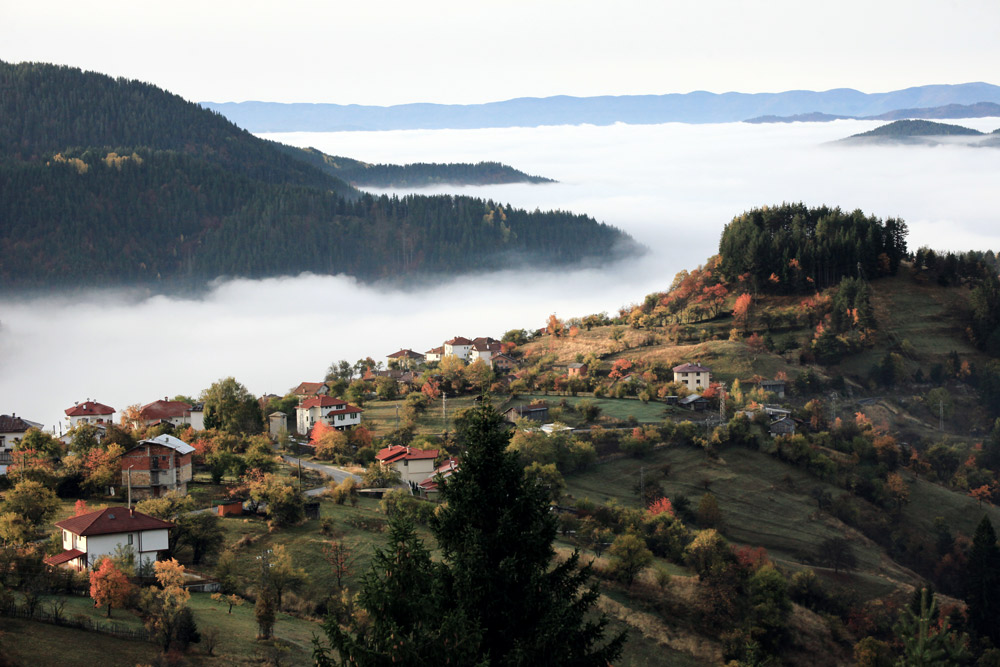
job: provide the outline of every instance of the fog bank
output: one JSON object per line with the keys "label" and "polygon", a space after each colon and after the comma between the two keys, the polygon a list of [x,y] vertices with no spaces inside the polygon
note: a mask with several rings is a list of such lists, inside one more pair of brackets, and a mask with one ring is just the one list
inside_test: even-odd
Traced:
{"label": "fog bank", "polygon": [[[0,414],[14,413],[52,427],[74,402],[91,398],[120,409],[178,393],[196,395],[219,377],[234,376],[257,394],[282,394],[303,380],[320,380],[331,361],[371,356],[378,360],[405,346],[422,352],[453,336],[500,335],[509,328],[540,328],[550,312],[567,317],[610,311],[669,285],[676,271],[696,266],[715,252],[723,224],[745,209],[788,201],[835,205],[880,216],[901,216],[910,227],[910,248],[926,245],[941,249],[1000,248],[1000,230],[994,220],[1000,205],[1000,150],[950,146],[837,146],[826,143],[878,126],[877,121],[840,121],[829,123],[547,127],[491,130],[271,134],[267,138],[372,162],[473,162],[496,159],[527,172],[557,179],[559,184],[432,188],[421,193],[462,193],[501,201],[522,208],[561,209],[590,215],[621,228],[652,249],[649,256],[600,269],[553,273],[518,270],[446,280],[435,286],[403,290],[364,285],[344,276],[307,276],[259,281],[236,280],[218,284],[203,298],[140,297],[119,290],[19,301],[0,297]],[[970,119],[960,124],[989,132],[1000,126],[1000,119]]]}

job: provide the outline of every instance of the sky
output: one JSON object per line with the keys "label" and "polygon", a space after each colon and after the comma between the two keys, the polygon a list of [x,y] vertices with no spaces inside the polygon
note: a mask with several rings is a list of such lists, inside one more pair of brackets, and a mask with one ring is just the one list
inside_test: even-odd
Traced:
{"label": "sky", "polygon": [[0,0],[0,60],[50,62],[151,82],[192,101],[260,101],[387,105],[416,102],[469,104],[524,97],[683,93],[694,90],[756,92],[847,87],[881,93],[916,85],[998,81],[1000,3],[993,0],[842,0],[833,3],[808,0],[684,0],[513,0],[475,3],[464,0],[368,0],[361,2],[318,0],[175,0],[169,3],[114,0]]}

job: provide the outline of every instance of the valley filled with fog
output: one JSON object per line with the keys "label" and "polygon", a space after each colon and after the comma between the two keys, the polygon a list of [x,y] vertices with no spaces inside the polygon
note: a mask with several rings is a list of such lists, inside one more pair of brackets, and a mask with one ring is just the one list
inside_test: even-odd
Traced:
{"label": "valley filled with fog", "polygon": [[[601,268],[556,273],[519,268],[499,273],[455,277],[439,284],[400,289],[360,284],[347,277],[307,276],[259,281],[238,280],[219,283],[198,299],[110,291],[21,299],[0,296],[0,414],[15,414],[52,428],[75,401],[94,399],[118,409],[178,394],[195,395],[219,378],[234,376],[256,394],[283,394],[301,381],[320,381],[332,360],[384,357],[404,346],[422,352],[454,336],[500,336],[509,328],[539,328],[551,312],[563,318],[616,309],[669,286],[676,272],[696,266],[715,252],[724,223],[748,208],[790,201],[837,206],[883,217],[902,217],[910,228],[909,248],[1000,250],[1000,187],[1000,149],[959,146],[847,146],[828,143],[879,126],[877,121],[838,121],[829,123],[547,127],[469,130],[267,134],[266,138],[374,163],[501,161],[525,172],[557,179],[559,184],[431,188],[420,193],[462,193],[530,209],[558,209],[587,214],[624,230],[650,249],[644,257]],[[1000,119],[966,119],[955,123],[985,131],[1000,128]]]}

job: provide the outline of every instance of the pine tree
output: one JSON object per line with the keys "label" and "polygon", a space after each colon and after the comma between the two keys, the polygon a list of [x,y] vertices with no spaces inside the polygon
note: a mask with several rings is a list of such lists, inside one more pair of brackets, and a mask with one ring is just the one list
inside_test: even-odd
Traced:
{"label": "pine tree", "polygon": [[501,415],[485,400],[465,421],[459,439],[468,445],[459,470],[442,488],[443,505],[432,527],[445,560],[457,607],[481,629],[478,655],[496,665],[553,664],[553,659],[572,665],[606,665],[620,654],[625,634],[615,636],[602,646],[597,645],[604,639],[607,619],[584,620],[599,595],[594,585],[581,592],[590,576],[589,567],[579,567],[579,553],[552,567],[553,543],[558,528],[550,512],[546,489],[525,479],[517,454],[506,449],[511,435]]}
{"label": "pine tree", "polygon": [[1000,613],[1000,548],[997,544],[997,537],[989,518],[984,516],[976,530],[968,560],[966,584],[966,600],[968,604],[969,625],[977,637],[989,637],[995,645],[1000,646],[1000,625],[996,622]]}
{"label": "pine tree", "polygon": [[[607,665],[621,654],[625,633],[606,639],[607,617],[588,620],[598,595],[596,584],[586,588],[591,569],[580,566],[578,552],[560,564],[553,564],[556,521],[549,511],[548,490],[525,477],[516,453],[507,451],[510,434],[500,414],[486,400],[462,421],[460,439],[468,445],[459,470],[442,485],[443,502],[431,527],[442,553],[442,562],[435,565],[409,525],[393,520],[390,549],[378,551],[359,599],[372,621],[367,629],[355,619],[345,631],[331,616],[324,627],[331,644],[345,662],[361,665],[387,664],[393,659],[403,664],[578,665]],[[319,665],[330,664],[323,647],[317,643],[315,655]]]}

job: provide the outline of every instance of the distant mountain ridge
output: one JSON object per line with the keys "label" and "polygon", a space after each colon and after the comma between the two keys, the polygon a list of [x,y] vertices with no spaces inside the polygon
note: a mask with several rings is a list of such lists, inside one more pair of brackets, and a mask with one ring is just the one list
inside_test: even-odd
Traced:
{"label": "distant mountain ridge", "polygon": [[989,102],[1000,105],[1000,86],[978,82],[952,85],[929,85],[882,93],[865,93],[852,89],[835,89],[821,92],[802,90],[773,93],[713,93],[702,91],[681,94],[581,97],[561,96],[542,98],[523,98],[475,105],[451,105],[424,103],[389,106],[256,102],[202,102],[202,106],[219,112],[241,127],[253,132],[392,130],[399,129],[458,129],[575,124],[607,125],[616,123],[651,124],[670,122],[697,123],[737,122],[756,117],[820,113],[842,116],[871,116],[903,109],[918,109]]}
{"label": "distant mountain ridge", "polygon": [[750,123],[824,122],[842,119],[867,120],[935,119],[956,119],[967,118],[1000,117],[1000,105],[992,102],[981,102],[972,105],[955,104],[926,108],[900,109],[872,116],[849,116],[826,114],[817,112],[787,116],[779,116],[771,115],[755,117],[744,121]]}

